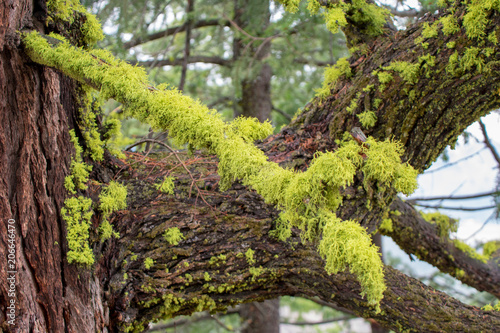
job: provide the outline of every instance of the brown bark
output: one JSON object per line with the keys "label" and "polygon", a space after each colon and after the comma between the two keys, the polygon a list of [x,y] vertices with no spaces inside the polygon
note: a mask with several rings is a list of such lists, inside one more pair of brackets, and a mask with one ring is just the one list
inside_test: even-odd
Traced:
{"label": "brown bark", "polygon": [[[128,208],[110,218],[122,237],[101,243],[92,241],[96,264],[89,270],[67,263],[66,229],[59,213],[67,194],[63,186],[64,178],[68,173],[71,150],[68,132],[74,125],[78,107],[78,83],[55,70],[34,64],[24,54],[15,31],[34,27],[32,2],[19,0],[12,6],[0,5],[4,10],[0,19],[0,103],[0,158],[2,162],[0,185],[0,217],[3,230],[8,230],[9,218],[16,222],[16,326],[9,326],[5,316],[10,299],[7,270],[0,268],[0,325],[5,332],[83,332],[116,331],[131,326],[138,330],[152,320],[205,310],[221,311],[232,305],[286,295],[303,295],[320,298],[397,331],[454,332],[496,332],[500,326],[500,314],[468,306],[389,267],[385,267],[386,289],[379,314],[361,297],[359,284],[349,272],[327,275],[314,244],[302,244],[296,232],[289,242],[280,242],[269,235],[278,212],[252,191],[236,183],[228,192],[217,191],[216,159],[198,154],[186,163],[191,171],[190,176],[170,154],[151,159],[129,153],[127,161],[118,161],[107,154],[103,163],[95,165],[91,178],[105,183],[112,179],[128,184]],[[368,54],[350,60],[354,77],[340,80],[326,100],[311,102],[291,126],[262,143],[261,147],[272,160],[297,169],[305,169],[316,151],[336,149],[334,140],[358,124],[356,117],[344,111],[359,91],[362,99],[385,98],[377,111],[378,123],[365,133],[381,139],[391,136],[405,144],[404,160],[422,170],[476,118],[499,105],[497,71],[478,74],[472,69],[458,78],[448,76],[444,70],[451,51],[439,47],[453,38],[461,51],[474,43],[460,36],[430,39],[427,51],[439,50],[433,71],[422,75],[414,85],[409,86],[398,76],[381,91],[372,71],[393,60],[414,60],[424,52],[413,43],[422,30],[417,26],[387,39],[382,37],[370,44]],[[337,215],[345,218],[355,219],[372,231],[378,226],[387,206],[393,201],[394,193],[375,183],[363,187],[359,174],[355,183],[344,192],[349,195]],[[160,194],[154,185],[174,166],[175,195]],[[163,230],[177,226],[187,238],[177,245],[169,245],[162,237]],[[485,290],[496,290],[487,282],[498,278],[498,272],[477,270],[478,280],[485,281]],[[8,240],[0,238],[0,257],[7,258]],[[401,92],[403,86],[417,91],[413,101]],[[98,186],[93,184],[85,194],[96,200]],[[254,252],[254,263],[250,263],[244,254],[250,247]],[[487,29],[492,29],[500,23],[498,14]],[[147,257],[155,261],[148,270],[143,264]],[[369,83],[376,86],[370,93],[361,91]],[[498,45],[490,60],[499,61]],[[198,181],[199,193],[192,184],[191,174]],[[100,222],[97,214],[93,219],[94,227]],[[373,209],[366,208],[369,199]]]}

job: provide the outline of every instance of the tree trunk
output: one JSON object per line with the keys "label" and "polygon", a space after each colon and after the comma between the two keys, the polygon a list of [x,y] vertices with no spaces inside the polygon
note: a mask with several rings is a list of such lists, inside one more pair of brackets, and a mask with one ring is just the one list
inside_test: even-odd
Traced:
{"label": "tree trunk", "polygon": [[36,25],[34,17],[44,17],[43,8],[38,7],[42,2],[23,1],[3,2],[0,5],[0,119],[2,125],[0,132],[0,213],[2,233],[0,240],[0,255],[2,262],[0,273],[0,330],[7,332],[89,332],[101,330],[109,325],[101,282],[93,272],[67,263],[66,228],[60,217],[60,212],[67,194],[63,185],[73,150],[69,140],[68,130],[74,126],[78,105],[78,83],[57,71],[34,63],[27,57],[20,46],[19,36],[15,31]]}
{"label": "tree trunk", "polygon": [[248,117],[255,117],[262,122],[269,119],[272,110],[271,93],[271,84],[272,70],[270,65],[264,61],[269,57],[271,49],[271,40],[262,40],[262,34],[269,25],[270,19],[269,0],[250,1],[248,0],[237,0],[235,3],[235,16],[234,21],[239,27],[252,36],[252,39],[245,36],[241,38],[235,38],[233,45],[233,60],[238,61],[240,66],[238,70],[243,78],[240,80],[241,98],[237,115]]}
{"label": "tree trunk", "polygon": [[[272,110],[271,93],[271,81],[272,71],[271,66],[263,61],[270,54],[271,44],[267,43],[259,47],[248,45],[256,41],[251,41],[235,38],[233,49],[233,60],[251,59],[248,69],[244,68],[239,69],[246,77],[240,81],[242,95],[237,115],[248,117],[255,117],[262,122],[269,119]],[[279,299],[245,304],[241,305],[240,314],[244,333],[279,333]],[[235,5],[235,16],[234,20],[242,29],[251,33],[264,31],[270,23],[269,0],[263,0],[253,4],[250,11],[249,0],[236,0]],[[256,75],[253,67],[259,69]],[[259,13],[255,13],[254,8],[258,8]],[[247,50],[247,54],[243,54],[243,50]],[[249,61],[241,61],[245,63]]]}

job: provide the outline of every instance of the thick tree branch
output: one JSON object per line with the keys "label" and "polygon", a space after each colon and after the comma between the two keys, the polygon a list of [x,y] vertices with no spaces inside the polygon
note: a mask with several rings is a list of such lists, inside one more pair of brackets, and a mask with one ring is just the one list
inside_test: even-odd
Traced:
{"label": "thick tree branch", "polygon": [[[118,177],[130,174],[124,179],[133,188],[129,211],[119,212],[113,222],[124,237],[114,241],[102,257],[115,267],[113,275],[109,277],[112,307],[118,311],[113,315],[117,325],[135,321],[146,322],[164,315],[168,317],[204,310],[218,311],[241,302],[270,298],[279,295],[306,295],[336,304],[366,318],[373,318],[385,326],[399,331],[406,329],[429,332],[474,330],[493,333],[500,323],[500,313],[483,311],[466,305],[411,278],[389,267],[385,268],[387,289],[381,304],[382,313],[377,313],[359,294],[361,288],[350,273],[327,275],[324,265],[313,244],[302,244],[296,233],[289,242],[278,241],[269,235],[276,212],[257,196],[237,184],[221,198],[213,186],[218,181],[194,164],[190,164],[193,172],[203,172],[209,202],[217,209],[215,215],[202,206],[193,206],[193,199],[186,196],[187,190],[183,174],[176,174],[175,195],[158,194],[145,196],[165,168],[159,168],[158,161],[150,160],[144,164],[144,169],[131,172],[124,170]],[[177,245],[170,245],[162,237],[163,231],[175,226],[179,228],[186,238]],[[152,258],[155,265],[145,270],[143,264],[145,258]],[[249,262],[246,254],[249,248],[253,250],[253,261]],[[118,252],[114,249],[128,247],[128,252]],[[142,174],[149,175],[147,181],[140,180]],[[443,320],[443,318],[460,318],[460,320]]]}
{"label": "thick tree branch", "polygon": [[391,237],[406,253],[415,255],[420,259],[425,261],[436,267],[441,271],[450,274],[464,283],[481,291],[486,291],[500,298],[500,264],[493,259],[486,263],[472,257],[458,248],[447,238],[440,237],[436,226],[424,220],[422,216],[410,205],[397,198],[391,206],[391,211],[398,211],[402,215],[394,214],[390,214],[393,231],[382,230],[383,234]]}
{"label": "thick tree branch", "polygon": [[[173,35],[179,32],[183,32],[187,30],[187,24],[183,24],[183,25],[172,27],[149,35],[145,37],[132,40],[123,44],[124,49],[129,49],[138,45],[155,40],[168,36]],[[200,20],[195,22],[192,27],[194,29],[211,26],[230,26],[229,22],[221,20],[217,20],[213,19],[214,20]]]}

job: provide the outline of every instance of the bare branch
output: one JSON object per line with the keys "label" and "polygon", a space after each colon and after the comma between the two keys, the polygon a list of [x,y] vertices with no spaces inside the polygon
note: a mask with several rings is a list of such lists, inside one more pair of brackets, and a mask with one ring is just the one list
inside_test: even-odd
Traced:
{"label": "bare branch", "polygon": [[[151,41],[175,34],[178,32],[183,32],[187,30],[187,24],[182,25],[173,27],[149,35],[143,38],[140,38],[124,43],[123,46],[125,49],[129,49],[138,45]],[[192,27],[194,29],[211,26],[229,26],[229,22],[221,20],[217,20],[213,19],[214,20],[201,20],[194,23]]]}
{"label": "bare branch", "polygon": [[[178,58],[174,59],[165,59],[153,61],[140,61],[142,62],[134,61],[129,61],[129,63],[133,65],[137,65],[145,67],[149,67],[151,66],[155,67],[170,66],[181,66],[184,62],[184,58]],[[231,64],[231,60],[228,60],[220,57],[212,56],[191,56],[187,58],[187,64],[194,63],[208,63],[215,64],[223,66],[228,66]]]}
{"label": "bare branch", "polygon": [[481,120],[479,120],[479,124],[484,137],[484,142],[487,147],[490,151],[497,163],[500,168],[500,156],[491,142],[487,133],[486,128],[484,124]]}
{"label": "bare branch", "polygon": [[414,202],[413,204],[420,207],[436,209],[458,210],[461,211],[476,211],[492,209],[496,208],[496,205],[487,206],[479,207],[454,207],[438,205],[433,206],[431,205],[427,205]]}
{"label": "bare branch", "polygon": [[498,191],[489,191],[491,192],[487,192],[469,195],[457,196],[444,196],[428,197],[412,198],[408,200],[405,201],[412,204],[418,201],[424,201],[445,200],[464,200],[473,199],[491,196],[500,194]]}

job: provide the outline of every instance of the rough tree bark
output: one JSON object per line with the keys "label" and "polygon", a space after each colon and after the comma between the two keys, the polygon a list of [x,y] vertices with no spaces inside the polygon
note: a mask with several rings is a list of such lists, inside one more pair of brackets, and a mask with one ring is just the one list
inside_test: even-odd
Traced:
{"label": "rough tree bark", "polygon": [[[36,29],[45,33],[45,26],[36,23],[46,18],[44,1],[0,2],[0,120],[3,125],[0,130],[0,215],[3,235],[7,234],[10,219],[15,221],[15,273],[8,272],[5,258],[0,271],[0,328],[7,332],[113,332],[129,328],[139,330],[151,320],[205,310],[222,311],[231,305],[286,295],[308,295],[335,304],[396,331],[433,332],[496,332],[500,326],[500,314],[466,305],[389,267],[384,268],[387,288],[378,313],[361,297],[358,281],[348,272],[328,276],[314,244],[302,244],[296,232],[288,242],[279,242],[268,234],[278,213],[253,191],[237,183],[224,193],[218,192],[217,159],[197,151],[194,157],[178,153],[189,172],[181,166],[175,154],[164,154],[151,157],[129,154],[125,160],[119,160],[106,153],[104,162],[94,163],[87,195],[96,203],[100,185],[114,179],[128,185],[128,208],[113,215],[110,220],[122,237],[101,243],[95,234],[90,235],[97,263],[90,269],[67,263],[66,227],[60,213],[66,194],[63,183],[68,172],[71,152],[68,130],[75,127],[79,96],[79,83],[56,70],[33,63],[25,54],[17,31]],[[259,144],[269,159],[299,170],[306,169],[315,152],[336,149],[335,140],[359,124],[357,117],[345,111],[358,92],[361,100],[384,99],[376,110],[378,122],[365,133],[382,140],[388,137],[402,141],[405,151],[403,159],[423,171],[470,123],[500,105],[498,71],[499,45],[487,60],[491,70],[479,74],[474,66],[456,77],[446,73],[449,55],[476,43],[464,36],[465,32],[424,40],[429,43],[425,50],[414,42],[424,28],[420,24],[405,31],[379,37],[369,42],[363,55],[356,54],[349,60],[353,76],[341,78],[324,101],[313,100],[290,126]],[[357,220],[371,232],[377,228],[387,206],[394,201],[395,193],[379,188],[376,183],[364,187],[361,173],[353,185],[345,189],[346,197],[337,216]],[[436,57],[432,70],[425,71],[412,86],[396,75],[383,92],[373,71],[398,59],[416,63],[418,57],[429,52]],[[454,255],[454,261],[464,272],[464,282],[499,296],[498,283],[490,283],[500,277],[499,263],[491,262],[478,271],[475,259]],[[405,208],[395,224],[404,226],[407,211],[410,223],[429,235],[436,231],[420,219],[411,219],[411,207],[401,202]],[[174,196],[159,192],[154,185],[170,170],[176,180]],[[177,245],[170,245],[163,240],[162,231],[177,226],[186,237]],[[500,23],[500,15],[492,11],[485,31],[493,31]],[[15,325],[10,325],[6,316],[11,300],[15,300]],[[444,248],[436,246],[421,255],[431,262]],[[1,236],[0,257],[8,258],[8,237]],[[456,4],[455,14],[458,19],[466,12],[466,4]],[[16,278],[15,297],[9,296],[11,273]],[[245,255],[248,249],[255,251],[252,264]],[[154,264],[147,269],[144,264],[146,258],[154,259]],[[96,228],[100,217],[97,213],[91,220]],[[448,49],[443,44],[455,41],[455,49]],[[445,270],[448,261],[439,260],[440,268]],[[362,91],[368,84],[374,84],[375,90]],[[431,23],[437,18],[430,16],[424,20]],[[470,282],[475,275],[478,283]]]}

